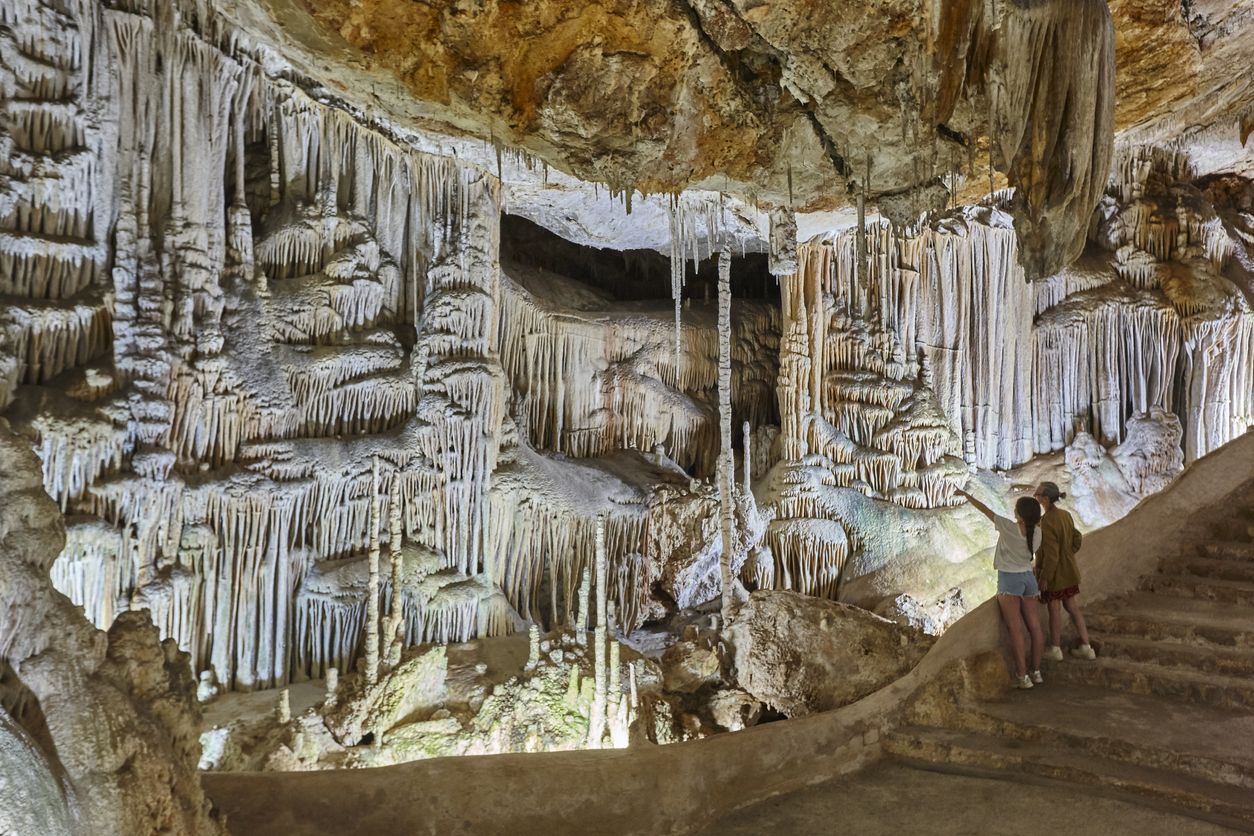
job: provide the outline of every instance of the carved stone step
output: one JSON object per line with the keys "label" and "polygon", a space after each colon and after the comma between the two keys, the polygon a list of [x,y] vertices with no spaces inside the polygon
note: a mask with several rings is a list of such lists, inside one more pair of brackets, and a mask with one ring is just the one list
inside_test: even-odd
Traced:
{"label": "carved stone step", "polygon": [[1132,694],[1093,687],[1066,685],[1049,679],[1027,693],[1013,692],[999,700],[962,706],[952,723],[956,729],[1002,739],[1069,748],[1098,757],[1187,774],[1210,781],[1254,789],[1254,752],[1244,743],[1254,732],[1254,714],[1196,705],[1185,705],[1153,696]]}
{"label": "carved stone step", "polygon": [[1187,573],[1152,575],[1142,583],[1143,589],[1168,595],[1220,602],[1247,607],[1254,607],[1254,583],[1245,581],[1208,577]]}
{"label": "carved stone step", "polygon": [[1236,562],[1248,562],[1254,565],[1254,541],[1233,539],[1214,541],[1204,544],[1202,551],[1206,558],[1226,560]]}
{"label": "carved stone step", "polygon": [[1254,650],[1226,649],[1163,641],[1154,641],[1132,636],[1113,634],[1108,633],[1092,639],[1101,657],[1124,659],[1135,662],[1160,664],[1168,667],[1185,668],[1207,674],[1249,678],[1254,679]]}
{"label": "carved stone step", "polygon": [[1116,602],[1106,602],[1085,614],[1089,629],[1098,641],[1103,634],[1133,635],[1151,640],[1189,643],[1209,647],[1254,649],[1254,612],[1227,604],[1193,598],[1177,597],[1148,592],[1138,592]]}
{"label": "carved stone step", "polygon": [[1027,744],[1017,740],[1000,740],[994,736],[924,727],[905,727],[883,737],[883,749],[893,758],[913,766],[975,776],[1015,779],[1024,776],[1135,795],[1165,807],[1188,811],[1194,816],[1242,830],[1254,829],[1254,806],[1250,802],[1250,790],[1153,767],[1127,764],[1044,742]]}
{"label": "carved stone step", "polygon": [[1111,689],[1134,694],[1151,695],[1225,709],[1249,711],[1254,708],[1254,680],[1237,677],[1216,675],[1151,663],[1136,662],[1125,659],[1101,657],[1094,661],[1067,660],[1047,666],[1046,679],[1057,684],[1085,685]]}
{"label": "carved stone step", "polygon": [[1221,557],[1189,557],[1165,563],[1160,569],[1164,572],[1187,572],[1193,575],[1210,578],[1254,583],[1254,560],[1241,559],[1241,554],[1234,550]]}

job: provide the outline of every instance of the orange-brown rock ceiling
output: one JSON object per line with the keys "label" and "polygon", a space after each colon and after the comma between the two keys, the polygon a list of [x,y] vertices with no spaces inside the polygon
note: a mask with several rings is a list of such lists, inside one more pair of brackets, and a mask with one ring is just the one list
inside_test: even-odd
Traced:
{"label": "orange-brown rock ceiling", "polygon": [[388,72],[416,96],[512,145],[520,145],[581,178],[648,192],[676,191],[696,184],[731,190],[760,201],[817,210],[847,205],[869,176],[869,193],[901,220],[951,199],[946,173],[959,171],[987,183],[987,164],[977,153],[992,124],[998,133],[995,163],[1023,193],[1016,212],[1029,236],[1030,270],[1049,270],[1078,252],[1087,218],[1104,182],[1110,139],[1110,20],[1101,0],[984,3],[973,0],[940,0],[922,7],[913,0],[837,3],[815,0],[599,0],[582,4],[501,0],[338,0],[306,3],[323,35],[340,39],[375,72]]}
{"label": "orange-brown rock ceiling", "polygon": [[1239,0],[1109,0],[1116,27],[1117,57],[1117,98],[1116,125],[1121,137],[1131,142],[1187,143],[1192,136],[1229,130],[1236,149],[1245,143],[1254,124],[1254,72],[1250,71],[1254,53],[1254,1]]}
{"label": "orange-brown rock ceiling", "polygon": [[404,81],[416,97],[482,115],[507,138],[538,137],[564,152],[571,167],[592,179],[648,191],[664,191],[717,174],[751,180],[779,133],[779,126],[763,122],[725,68],[699,44],[700,34],[687,17],[652,0],[616,0],[587,4],[503,2],[475,3],[422,3],[382,0],[373,2],[315,4],[315,17]]}

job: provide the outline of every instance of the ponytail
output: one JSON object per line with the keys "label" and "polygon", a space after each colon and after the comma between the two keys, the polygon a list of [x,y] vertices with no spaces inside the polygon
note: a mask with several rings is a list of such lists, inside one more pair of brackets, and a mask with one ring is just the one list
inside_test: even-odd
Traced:
{"label": "ponytail", "polygon": [[1034,555],[1035,551],[1034,544],[1035,533],[1042,514],[1041,506],[1036,500],[1030,497],[1022,497],[1016,502],[1015,511],[1018,518],[1023,521],[1025,527],[1027,548],[1029,555]]}

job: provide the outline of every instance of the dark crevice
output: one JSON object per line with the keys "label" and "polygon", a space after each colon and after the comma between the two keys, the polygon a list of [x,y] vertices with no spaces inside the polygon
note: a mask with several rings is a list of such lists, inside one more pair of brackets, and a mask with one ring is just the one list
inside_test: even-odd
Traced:
{"label": "dark crevice", "polygon": [[965,149],[969,147],[969,138],[964,134],[951,128],[947,125],[939,122],[936,126],[937,133],[944,138],[956,143],[960,146]]}
{"label": "dark crevice", "polygon": [[[847,179],[853,173],[833,140],[824,129],[812,105],[799,101],[778,84],[782,74],[782,63],[780,53],[754,31],[755,48],[732,53],[722,49],[703,27],[700,14],[685,0],[678,0],[678,4],[685,11],[702,41],[720,61],[738,83],[753,85],[760,88],[764,86],[760,75],[744,76],[748,63],[743,56],[751,55],[770,62],[774,69],[773,92],[778,92],[780,97],[777,102],[785,97],[798,107],[810,122],[826,154],[839,175]],[[778,105],[765,100],[765,96],[759,96],[742,89],[751,99],[762,101],[765,107],[779,109]],[[752,27],[746,22],[746,26],[752,31]]]}

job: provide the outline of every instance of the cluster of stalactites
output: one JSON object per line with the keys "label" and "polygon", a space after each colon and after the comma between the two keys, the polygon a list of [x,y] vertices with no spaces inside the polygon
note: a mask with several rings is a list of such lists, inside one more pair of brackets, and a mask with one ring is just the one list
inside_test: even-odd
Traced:
{"label": "cluster of stalactites", "polygon": [[[400,596],[407,641],[454,640],[515,629],[510,604],[481,581],[489,487],[504,399],[496,361],[498,192],[494,179],[453,159],[421,153],[263,69],[241,40],[218,46],[185,28],[187,21],[134,8],[79,9],[64,16],[87,27],[48,26],[36,37],[21,27],[43,19],[38,3],[0,29],[4,52],[0,102],[15,150],[0,163],[15,200],[0,201],[0,293],[21,298],[0,323],[6,362],[0,362],[0,402],[35,439],[49,493],[78,518],[53,575],[102,628],[122,609],[146,607],[162,631],[230,688],[274,685],[345,655],[304,649],[360,644],[360,624],[293,604],[315,567],[361,554],[369,545],[369,502],[363,465],[381,448],[391,460],[384,481],[399,485],[404,527],[440,555],[429,594],[407,588]],[[412,351],[405,331],[419,335]]]}
{"label": "cluster of stalactites", "polygon": [[[502,280],[500,331],[501,360],[515,394],[521,426],[535,447],[581,457],[602,455],[614,449],[650,450],[662,443],[673,461],[704,475],[714,472],[717,446],[715,404],[718,340],[716,325],[707,315],[691,316],[681,331],[683,362],[676,371],[662,318],[644,313],[568,312],[556,301],[536,296],[506,276]],[[778,313],[771,305],[739,300],[731,323],[733,409],[756,426],[770,421],[776,369],[770,359],[777,341]]]}
{"label": "cluster of stalactites", "polygon": [[[781,341],[780,405],[786,457],[798,462],[807,454],[822,455],[830,461],[836,483],[911,507],[934,507],[946,504],[963,475],[962,463],[952,458],[960,450],[954,424],[937,401],[931,355],[922,344],[916,353],[903,351],[900,333],[915,334],[929,324],[916,319],[918,300],[874,292],[877,283],[884,288],[886,267],[871,270],[863,283],[856,280],[857,242],[840,239],[835,244],[816,241],[801,248],[798,273],[783,279],[784,334]],[[883,237],[871,236],[868,259],[874,265]],[[886,253],[882,262],[892,264]]]}
{"label": "cluster of stalactites", "polygon": [[[1104,207],[1096,235],[1113,256],[1106,261],[1094,255],[1048,279],[1028,284],[1018,266],[1014,232],[995,209],[957,212],[907,237],[880,223],[867,228],[868,277],[858,282],[857,237],[854,231],[801,246],[797,277],[784,279],[779,395],[784,448],[791,461],[819,450],[810,443],[809,417],[832,412],[831,422],[847,436],[867,437],[895,404],[857,405],[859,391],[868,390],[867,398],[898,400],[892,389],[845,374],[839,385],[856,396],[833,405],[829,369],[812,361],[844,350],[815,324],[833,308],[858,313],[922,357],[941,416],[961,441],[961,458],[975,466],[1007,468],[1064,447],[1078,430],[1090,430],[1110,443],[1120,440],[1128,416],[1155,406],[1174,409],[1185,417],[1185,447],[1190,459],[1220,445],[1248,427],[1252,396],[1247,392],[1250,312],[1241,299],[1224,289],[1218,270],[1239,251],[1208,204],[1199,203],[1196,190],[1171,185],[1179,160],[1149,151],[1123,160],[1131,205]],[[1224,335],[1226,350],[1214,350],[1219,333]],[[876,466],[887,477],[893,465],[886,461]],[[1152,207],[1168,199],[1164,212]]]}
{"label": "cluster of stalactites", "polygon": [[674,332],[672,362],[677,377],[681,372],[685,357],[682,341],[682,298],[685,276],[685,259],[692,258],[694,272],[702,259],[701,244],[705,244],[705,258],[712,256],[723,225],[721,221],[721,200],[706,198],[694,204],[686,196],[677,196],[670,207],[670,254],[671,290],[674,307]]}
{"label": "cluster of stalactites", "polygon": [[1107,445],[1123,442],[1129,417],[1157,408],[1176,412],[1183,420],[1185,454],[1190,461],[1246,431],[1254,408],[1251,330],[1254,312],[1223,274],[1230,260],[1248,259],[1248,245],[1231,232],[1207,193],[1196,188],[1190,159],[1176,150],[1135,146],[1123,151],[1116,167],[1115,200],[1109,199],[1098,211],[1093,240],[1110,253],[1108,266],[1093,266],[1095,256],[1045,283],[1038,305],[1033,372],[1033,432],[1037,452],[1062,449],[1079,432],[1089,432]]}
{"label": "cluster of stalactites", "polygon": [[[595,568],[597,520],[586,514],[542,504],[517,490],[492,490],[490,529],[492,535],[485,561],[489,580],[501,591],[521,615],[550,629],[576,620],[582,574]],[[640,626],[648,612],[653,576],[652,562],[647,558],[647,509],[626,507],[604,517],[604,540],[607,557],[607,594],[616,606],[622,631],[631,632]]]}
{"label": "cluster of stalactites", "polygon": [[[830,240],[809,241],[800,248],[798,274],[783,281],[784,319],[781,356],[795,368],[792,385],[780,384],[781,416],[794,460],[804,453],[804,415],[824,413],[823,379],[830,368],[826,343],[829,329],[821,326],[836,308],[863,319],[889,334],[912,362],[920,355],[930,372],[930,387],[952,432],[961,442],[961,457],[969,463],[984,467],[1009,467],[1027,460],[1033,453],[1027,429],[1030,424],[1027,389],[1031,355],[1031,322],[1036,300],[1018,265],[1013,230],[958,216],[907,238],[885,223],[868,226],[865,238],[867,271],[858,279],[858,236],[850,231]],[[789,400],[799,408],[785,409]],[[986,210],[995,221],[996,210]]]}

